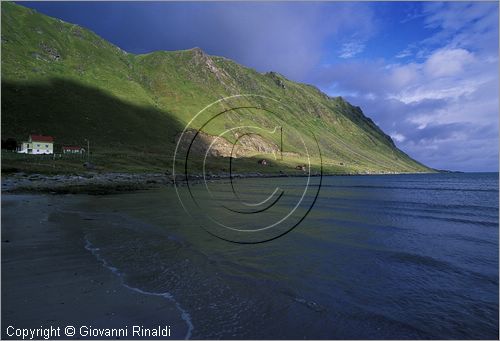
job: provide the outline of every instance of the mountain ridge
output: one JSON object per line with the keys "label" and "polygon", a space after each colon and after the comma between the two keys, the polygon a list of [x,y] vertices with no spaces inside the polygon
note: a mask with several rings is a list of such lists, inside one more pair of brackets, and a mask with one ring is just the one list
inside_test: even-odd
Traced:
{"label": "mountain ridge", "polygon": [[[40,14],[33,10],[8,2],[2,2],[2,89],[4,93],[2,129],[3,136],[21,139],[34,130],[56,136],[60,142],[80,144],[87,137],[93,140],[96,161],[103,161],[103,169],[160,169],[170,163],[175,146],[175,137],[197,112],[207,105],[225,97],[241,94],[253,94],[277,99],[291,110],[279,117],[249,109],[240,113],[227,113],[223,122],[215,124],[206,133],[216,135],[228,127],[229,122],[244,124],[259,124],[264,127],[284,126],[284,148],[291,150],[298,149],[297,133],[309,143],[317,135],[325,161],[326,172],[342,173],[427,172],[432,170],[412,159],[396,147],[392,139],[357,107],[350,104],[341,97],[331,97],[312,85],[294,82],[274,71],[261,73],[224,57],[207,55],[200,47],[176,51],[156,51],[145,54],[132,54],[101,38],[93,32],[82,27]],[[112,153],[134,155],[146,152],[146,146],[156,144],[147,153],[158,155],[139,164],[129,157],[110,157]],[[146,137],[126,132],[138,126]],[[279,167],[292,167],[301,160],[290,160]],[[151,121],[139,123],[137,111]],[[276,136],[270,136],[268,143],[277,143]],[[256,151],[249,159],[263,156]],[[105,123],[105,118],[114,121],[114,125]],[[102,123],[92,128],[92,120]],[[235,136],[228,136],[229,142],[234,142]],[[158,128],[160,121],[165,131]],[[279,169],[270,167],[271,172]],[[50,102],[43,97],[51,98]]]}

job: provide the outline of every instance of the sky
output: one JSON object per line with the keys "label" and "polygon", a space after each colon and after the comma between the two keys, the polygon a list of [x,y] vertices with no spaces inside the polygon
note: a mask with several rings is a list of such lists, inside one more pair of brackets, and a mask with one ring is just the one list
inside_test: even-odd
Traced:
{"label": "sky", "polygon": [[315,85],[330,96],[342,96],[354,105],[360,106],[365,114],[391,136],[398,147],[419,161],[433,168],[463,171],[498,171],[499,129],[498,2],[202,2],[21,2],[26,6],[48,15],[86,27],[130,53],[146,53],[157,50],[175,50],[199,47],[210,54],[224,56],[261,72],[276,71],[292,80]]}

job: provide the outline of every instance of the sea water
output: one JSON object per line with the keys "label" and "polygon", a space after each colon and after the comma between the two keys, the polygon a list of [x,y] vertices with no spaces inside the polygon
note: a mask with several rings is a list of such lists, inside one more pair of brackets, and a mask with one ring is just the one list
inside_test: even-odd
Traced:
{"label": "sea water", "polygon": [[[294,230],[280,238],[265,243],[245,245],[223,241],[205,231],[200,221],[185,213],[173,188],[151,191],[90,198],[86,204],[86,213],[95,219],[86,229],[84,246],[91,244],[97,259],[118,273],[125,285],[148,294],[168,295],[188,319],[190,338],[336,338],[349,339],[372,338],[427,338],[490,339],[498,337],[498,197],[498,173],[444,173],[436,174],[324,177],[318,198],[309,214]],[[267,193],[275,186],[282,188],[304,182],[299,178],[257,179],[238,179],[238,188],[254,193]],[[194,192],[204,190],[201,185],[194,185]]]}

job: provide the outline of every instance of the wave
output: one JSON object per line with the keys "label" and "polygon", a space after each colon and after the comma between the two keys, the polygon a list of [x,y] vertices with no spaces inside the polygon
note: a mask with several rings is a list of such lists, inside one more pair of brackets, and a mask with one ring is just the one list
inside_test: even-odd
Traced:
{"label": "wave", "polygon": [[405,186],[395,186],[373,185],[343,185],[323,184],[322,187],[339,188],[357,188],[380,189],[390,189],[413,190],[418,190],[441,191],[447,191],[470,192],[497,192],[500,190],[493,188],[489,188],[485,189],[481,188],[463,188],[441,187],[427,187]]}
{"label": "wave", "polygon": [[108,269],[114,274],[119,277],[122,285],[127,288],[134,291],[144,295],[159,296],[165,298],[174,303],[181,314],[181,318],[185,321],[188,329],[185,338],[186,340],[191,338],[192,332],[194,328],[191,318],[190,314],[184,309],[181,306],[175,299],[172,294],[167,292],[161,293],[149,292],[129,285],[124,282],[124,274],[117,268],[109,264],[99,253],[100,249],[94,246],[89,240],[87,236],[85,236],[85,249],[91,252],[102,265]]}
{"label": "wave", "polygon": [[402,251],[387,251],[390,259],[406,264],[414,264],[419,266],[423,266],[436,269],[437,271],[449,272],[461,275],[467,278],[473,277],[480,281],[484,281],[493,285],[498,285],[498,277],[493,276],[463,268],[446,261],[437,259],[433,257]]}
{"label": "wave", "polygon": [[427,202],[407,200],[389,200],[381,198],[377,198],[377,200],[365,200],[357,198],[355,200],[348,198],[328,197],[328,201],[334,201],[345,202],[347,206],[352,206],[357,203],[374,205],[385,208],[387,207],[415,209],[419,209],[423,210],[428,209],[437,210],[450,209],[454,212],[468,210],[475,212],[478,210],[486,211],[497,214],[498,212],[498,206],[493,206],[470,204],[459,204]]}
{"label": "wave", "polygon": [[[436,220],[441,221],[489,227],[498,227],[498,216],[487,215],[468,212],[451,212],[428,209],[422,209],[417,207],[413,208],[409,207],[391,207],[387,208],[382,205],[370,207],[371,206],[338,205],[327,203],[329,204],[320,204],[316,207],[325,210],[333,210],[347,212],[360,212],[378,214],[382,213],[387,216],[412,218],[417,219]],[[366,223],[363,221],[358,221],[359,216],[352,216],[353,220],[344,220],[344,222],[352,222],[357,221],[361,223]],[[333,220],[341,221],[338,216]],[[457,215],[462,217],[454,217],[450,215]],[[489,218],[492,220],[485,220],[485,218]],[[482,219],[475,219],[479,217]]]}

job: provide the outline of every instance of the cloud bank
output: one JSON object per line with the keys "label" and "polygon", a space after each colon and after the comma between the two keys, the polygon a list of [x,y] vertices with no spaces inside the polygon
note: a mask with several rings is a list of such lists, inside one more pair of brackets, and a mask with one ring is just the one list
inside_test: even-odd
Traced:
{"label": "cloud bank", "polygon": [[344,93],[350,101],[362,107],[367,114],[391,136],[399,147],[415,158],[435,168],[468,171],[498,171],[498,118],[499,112],[498,89],[498,5],[494,3],[430,3],[423,6],[421,14],[425,27],[434,29],[434,33],[420,41],[411,43],[407,48],[390,59],[372,60],[361,60],[331,65],[318,71],[313,80],[330,94]]}

